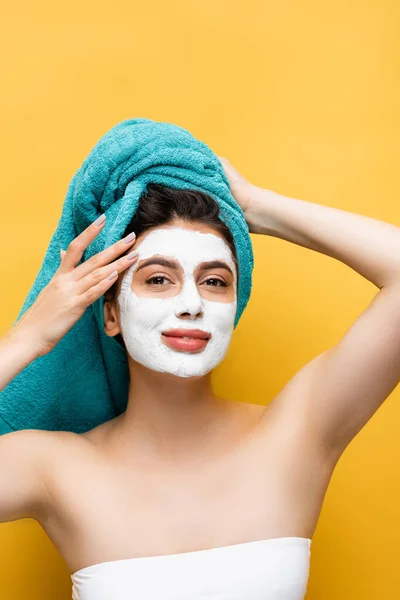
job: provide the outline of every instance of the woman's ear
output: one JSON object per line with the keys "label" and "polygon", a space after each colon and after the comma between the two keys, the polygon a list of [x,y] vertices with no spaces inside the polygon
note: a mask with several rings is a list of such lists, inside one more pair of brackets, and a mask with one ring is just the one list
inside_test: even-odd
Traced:
{"label": "woman's ear", "polygon": [[122,332],[120,328],[118,312],[116,304],[115,297],[111,290],[107,290],[104,296],[103,314],[104,318],[104,330],[107,336],[112,337]]}

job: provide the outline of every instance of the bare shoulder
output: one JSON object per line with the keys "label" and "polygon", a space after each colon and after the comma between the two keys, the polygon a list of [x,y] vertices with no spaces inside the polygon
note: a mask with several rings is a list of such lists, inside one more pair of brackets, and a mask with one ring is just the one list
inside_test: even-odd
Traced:
{"label": "bare shoulder", "polygon": [[78,459],[82,460],[90,447],[89,442],[85,435],[67,431],[37,431],[37,443],[42,453],[46,472],[48,476],[48,481],[51,481],[51,475],[59,470],[61,466],[66,469],[70,463],[76,469]]}
{"label": "bare shoulder", "polygon": [[32,452],[37,456],[43,459],[43,465],[50,464],[55,455],[54,453],[67,448],[71,450],[71,446],[79,443],[80,436],[72,432],[60,431],[53,431],[34,429],[25,429],[6,434],[0,437],[0,441],[8,439],[7,445],[12,445],[20,452],[27,457]]}
{"label": "bare shoulder", "polygon": [[51,432],[33,429],[28,429],[11,432],[0,436],[0,522],[16,520],[23,518],[32,518],[39,521],[44,513],[48,497],[47,481],[49,473],[55,466],[59,439],[58,432]]}
{"label": "bare shoulder", "polygon": [[60,460],[81,448],[84,443],[77,434],[71,432],[59,431],[52,431],[33,429],[25,429],[6,434],[0,437],[0,452],[3,445],[6,456],[12,454],[15,460],[28,465],[36,470],[37,474],[44,477],[50,473],[52,469],[58,466]]}
{"label": "bare shoulder", "polygon": [[32,429],[23,429],[14,431],[0,436],[0,452],[3,451],[6,456],[11,454],[16,460],[20,459],[30,464],[36,462],[42,466],[43,473],[54,454],[54,451],[61,442],[63,432]]}
{"label": "bare shoulder", "polygon": [[70,482],[82,478],[85,471],[86,458],[94,456],[91,446],[84,435],[66,431],[26,430],[25,435],[25,441],[21,442],[26,452],[30,452],[34,458],[34,466],[39,480],[43,482],[43,493],[41,497],[41,501],[34,518],[43,525],[47,523],[49,516],[53,514],[61,498],[63,498]]}
{"label": "bare shoulder", "polygon": [[15,459],[35,470],[37,476],[42,477],[46,486],[52,479],[52,475],[58,472],[61,466],[64,468],[69,463],[77,464],[75,459],[81,456],[88,443],[81,435],[66,431],[52,431],[32,429],[26,429],[13,432],[0,437],[0,449],[3,442],[4,448],[13,453]]}

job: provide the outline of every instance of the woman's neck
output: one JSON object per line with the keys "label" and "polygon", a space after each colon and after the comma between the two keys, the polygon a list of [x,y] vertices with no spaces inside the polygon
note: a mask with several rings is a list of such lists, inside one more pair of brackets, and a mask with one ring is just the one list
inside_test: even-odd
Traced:
{"label": "woman's neck", "polygon": [[168,374],[153,371],[135,362],[130,368],[130,384],[127,410],[114,421],[111,434],[113,446],[117,445],[119,451],[130,454],[136,454],[176,461],[203,451],[211,452],[223,443],[237,418],[241,404],[217,397],[212,390],[211,381],[211,373],[197,378],[183,378]]}

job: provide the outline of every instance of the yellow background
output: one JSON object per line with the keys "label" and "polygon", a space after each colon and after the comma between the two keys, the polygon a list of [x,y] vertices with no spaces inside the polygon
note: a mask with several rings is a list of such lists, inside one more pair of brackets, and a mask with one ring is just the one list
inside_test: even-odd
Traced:
{"label": "yellow background", "polygon": [[[137,116],[172,122],[188,129],[258,185],[291,196],[343,209],[399,224],[400,50],[398,2],[387,0],[278,0],[173,0],[144,3],[102,0],[64,3],[23,0],[3,8],[0,23],[0,103],[2,184],[0,225],[1,333],[5,333],[12,324],[35,277],[59,217],[69,181],[100,137],[119,121]],[[214,374],[216,391],[234,399],[267,405],[295,372],[313,357],[336,343],[378,292],[372,284],[338,261],[276,238],[252,235],[255,254],[254,286],[251,300],[233,337],[228,357]],[[374,600],[397,597],[400,520],[400,389],[396,390],[345,452],[334,473],[313,543],[307,600]],[[35,520],[22,520],[0,526],[0,568],[1,598],[12,600],[68,600],[71,596],[71,584],[65,564]]]}

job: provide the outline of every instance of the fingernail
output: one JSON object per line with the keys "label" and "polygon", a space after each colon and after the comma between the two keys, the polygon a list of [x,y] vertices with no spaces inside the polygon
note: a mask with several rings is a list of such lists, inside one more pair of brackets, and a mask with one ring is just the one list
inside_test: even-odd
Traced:
{"label": "fingernail", "polygon": [[105,221],[106,217],[104,213],[94,221],[95,226],[96,225],[99,226]]}
{"label": "fingernail", "polygon": [[133,251],[127,255],[127,259],[130,260],[134,258],[138,255],[138,251],[136,250],[134,251]]}
{"label": "fingernail", "polygon": [[134,232],[131,233],[123,239],[126,244],[130,242],[134,239],[135,239],[136,236]]}

